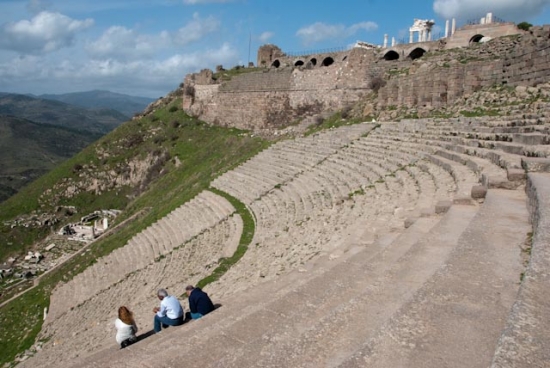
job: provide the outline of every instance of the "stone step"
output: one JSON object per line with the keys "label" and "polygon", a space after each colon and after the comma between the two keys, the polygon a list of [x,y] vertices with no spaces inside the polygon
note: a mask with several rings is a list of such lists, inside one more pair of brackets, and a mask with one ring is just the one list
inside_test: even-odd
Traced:
{"label": "stone step", "polygon": [[550,207],[550,175],[546,173],[529,173],[526,191],[529,198],[529,209],[533,226],[533,235],[531,247],[523,250],[530,253],[529,262],[527,268],[522,276],[522,284],[508,319],[506,326],[497,344],[495,353],[490,368],[518,367],[516,368],[548,367],[550,360],[550,341],[548,337],[548,331],[550,331],[550,303],[547,298],[550,282],[550,276],[548,272],[550,268],[550,232],[550,217],[547,212]]}
{"label": "stone step", "polygon": [[550,155],[550,145],[527,145],[515,143],[501,142],[477,141],[479,147],[492,149],[499,150],[509,153],[522,156],[533,157],[546,157]]}
{"label": "stone step", "polygon": [[[382,258],[397,257],[408,249],[421,234],[426,232],[439,219],[431,218],[419,223],[408,231],[409,236],[401,236],[401,249],[391,249],[390,244],[395,237],[391,237],[365,247],[357,242],[354,250],[337,259],[320,259],[309,268],[309,272],[303,273],[301,279],[296,279],[292,274],[269,284],[263,284],[261,288],[256,288],[244,294],[240,298],[234,299],[234,304],[224,304],[223,308],[204,319],[183,328],[192,327],[185,332],[187,339],[177,339],[178,350],[185,349],[182,344],[185,340],[189,343],[203,341],[209,341],[220,348],[227,349],[233,344],[241,339],[252,339],[256,337],[252,331],[260,331],[265,324],[273,325],[274,319],[263,321],[267,308],[273,308],[274,300],[282,309],[288,297],[295,295],[301,295],[301,299],[308,297],[320,303],[334,304],[335,299],[331,297],[331,293],[327,287],[323,287],[323,277],[329,277],[330,270],[335,267],[340,269],[338,276],[342,281],[334,280],[334,284],[330,286],[330,290],[340,293],[347,294],[346,288],[337,288],[338,283],[344,282],[351,285],[355,282],[346,275],[345,269],[351,267],[359,273],[361,265],[359,261],[351,262],[350,258],[366,261],[377,257]],[[143,354],[152,357],[144,364],[152,364],[154,352],[160,353],[159,347],[163,345],[169,340],[174,341],[175,334],[184,332],[170,329],[160,335],[160,339],[155,336],[139,344],[133,345],[130,349],[141,348],[148,352]],[[217,355],[220,359],[220,351],[213,351],[205,356],[205,351],[201,350],[189,349],[194,351],[195,358],[200,360],[203,365]],[[106,353],[95,355],[88,360],[97,363],[97,359],[105,358],[111,352],[110,362],[117,357],[112,350]],[[305,312],[310,308],[305,304],[299,304],[296,310],[288,310],[287,313]],[[310,287],[305,285],[314,286],[321,293],[317,296],[308,292]],[[242,329],[242,323],[250,324],[250,329]],[[269,310],[267,314],[274,314]],[[368,268],[366,264],[362,266]],[[279,328],[283,327],[282,323]]]}
{"label": "stone step", "polygon": [[[374,333],[399,310],[400,306],[412,297],[417,289],[421,287],[441,265],[455,246],[456,239],[476,212],[475,207],[465,206],[461,210],[455,207],[425,236],[420,239],[405,253],[399,256],[393,261],[389,253],[381,261],[383,269],[377,269],[378,262],[357,259],[357,263],[366,267],[360,277],[352,272],[348,275],[356,282],[357,292],[351,291],[348,298],[334,300],[334,308],[316,308],[315,303],[304,314],[314,314],[315,321],[303,324],[299,322],[303,317],[290,315],[285,319],[287,328],[280,333],[270,331],[261,336],[271,344],[251,343],[250,347],[237,355],[232,351],[224,358],[215,364],[231,367],[240,365],[245,366],[255,361],[261,366],[332,366],[361,346],[365,340]],[[347,289],[347,284],[335,284],[335,288],[340,287]],[[292,330],[289,326],[297,324],[298,328]],[[327,277],[325,288],[331,283]],[[417,268],[417,264],[423,264],[422,269]]]}
{"label": "stone step", "polygon": [[[365,341],[363,346],[336,366],[349,368],[354,367],[465,367],[487,367],[491,365],[496,344],[505,328],[505,322],[516,298],[519,287],[518,281],[523,268],[521,250],[530,228],[524,203],[525,195],[521,191],[490,190],[482,207],[463,233],[445,265],[419,291],[409,302],[402,306],[398,314],[384,325],[380,333]],[[504,366],[517,366],[512,364]]]}
{"label": "stone step", "polygon": [[469,168],[478,175],[484,185],[488,188],[492,188],[515,189],[521,183],[509,181],[507,171],[487,160],[481,159],[475,156],[469,156],[467,155],[445,150],[438,150],[436,154],[462,164]]}
{"label": "stone step", "polygon": [[479,184],[479,180],[473,172],[468,168],[451,160],[435,155],[428,155],[427,158],[433,163],[441,167],[450,173],[455,180],[457,188],[455,200],[465,200],[471,197],[471,191],[473,186]]}
{"label": "stone step", "polygon": [[[419,289],[441,265],[453,249],[459,235],[477,211],[473,206],[454,206],[440,223],[416,244],[413,237],[401,238],[411,243],[397,247],[388,247],[375,262],[371,257],[362,258],[362,254],[349,258],[346,264],[312,280],[308,287],[298,288],[291,295],[279,294],[278,301],[269,303],[250,318],[244,316],[226,329],[220,329],[212,336],[199,337],[181,345],[177,350],[201,344],[211,347],[208,356],[196,349],[191,353],[194,359],[200,359],[205,366],[324,366],[353,352],[386,321]],[[288,309],[288,300],[293,300],[296,308]],[[223,341],[223,346],[212,346],[217,341]],[[420,261],[424,266],[420,269],[416,266]],[[174,364],[176,359],[168,360],[168,364]]]}
{"label": "stone step", "polygon": [[539,158],[532,157],[528,158],[522,158],[521,164],[525,171],[530,172],[550,172],[550,158]]}

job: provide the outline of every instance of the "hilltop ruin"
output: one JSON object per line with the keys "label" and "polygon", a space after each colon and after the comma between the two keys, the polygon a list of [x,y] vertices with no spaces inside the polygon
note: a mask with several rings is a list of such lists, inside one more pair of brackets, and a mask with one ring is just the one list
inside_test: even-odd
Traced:
{"label": "hilltop ruin", "polygon": [[[503,22],[472,24],[456,30],[448,37],[433,41],[425,41],[381,47],[366,47],[360,43],[349,50],[316,54],[290,56],[274,45],[265,45],[259,48],[257,58],[258,67],[244,73],[225,78],[223,72],[216,73],[206,70],[186,76],[184,82],[183,108],[190,114],[210,123],[255,130],[283,127],[307,116],[326,111],[336,111],[363,101],[365,116],[384,116],[386,110],[413,109],[419,117],[427,116],[435,110],[442,109],[481,89],[496,86],[536,86],[545,80],[550,72],[550,57],[546,51],[550,44],[548,36],[550,27],[532,27],[529,32],[518,29],[515,24]],[[424,35],[422,39],[430,39]]]}

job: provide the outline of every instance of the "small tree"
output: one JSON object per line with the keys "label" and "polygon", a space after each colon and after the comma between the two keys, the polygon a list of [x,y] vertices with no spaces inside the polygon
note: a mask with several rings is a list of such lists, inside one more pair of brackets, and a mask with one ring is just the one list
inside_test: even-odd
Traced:
{"label": "small tree", "polygon": [[527,22],[522,22],[518,24],[517,23],[517,27],[522,30],[527,31],[533,26],[533,25]]}

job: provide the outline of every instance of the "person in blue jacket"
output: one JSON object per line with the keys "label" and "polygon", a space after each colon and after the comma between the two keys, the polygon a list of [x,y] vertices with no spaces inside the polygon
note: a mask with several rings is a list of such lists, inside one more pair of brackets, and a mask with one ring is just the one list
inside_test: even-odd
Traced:
{"label": "person in blue jacket", "polygon": [[196,288],[189,284],[186,288],[186,292],[188,296],[190,312],[192,319],[198,319],[209,313],[215,309],[213,304],[207,293],[202,291],[199,287]]}

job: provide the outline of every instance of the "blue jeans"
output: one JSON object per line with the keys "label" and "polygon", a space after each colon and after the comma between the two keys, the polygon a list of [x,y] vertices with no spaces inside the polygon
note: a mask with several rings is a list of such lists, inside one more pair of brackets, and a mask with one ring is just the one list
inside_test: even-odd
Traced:
{"label": "blue jeans", "polygon": [[175,319],[172,319],[166,316],[160,317],[159,316],[155,314],[154,321],[154,331],[156,332],[160,332],[162,328],[163,325],[172,326],[178,326],[183,324],[184,320],[183,316]]}
{"label": "blue jeans", "polygon": [[198,319],[204,316],[200,313],[189,313],[191,314],[191,318],[194,319]]}

